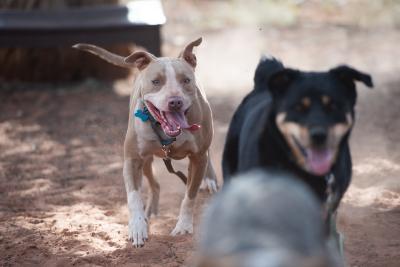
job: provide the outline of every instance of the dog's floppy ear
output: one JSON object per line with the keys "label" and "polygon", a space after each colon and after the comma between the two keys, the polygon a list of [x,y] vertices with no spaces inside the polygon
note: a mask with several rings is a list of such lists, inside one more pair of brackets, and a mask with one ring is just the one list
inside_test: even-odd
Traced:
{"label": "dog's floppy ear", "polygon": [[284,68],[284,69],[277,72],[271,75],[271,76],[268,80],[268,88],[274,96],[275,95],[279,95],[284,93],[289,86],[296,78],[299,74],[299,71],[292,69],[288,68]]}
{"label": "dog's floppy ear", "polygon": [[124,61],[125,63],[134,65],[136,67],[140,70],[142,70],[146,68],[152,61],[156,60],[156,57],[150,53],[144,51],[140,51],[132,54],[125,58]]}
{"label": "dog's floppy ear", "polygon": [[373,83],[372,79],[370,75],[359,71],[351,67],[344,65],[342,65],[337,67],[330,70],[329,72],[335,76],[338,80],[342,82],[346,85],[351,87],[355,87],[354,82],[355,81],[359,81],[363,83],[367,86],[371,88],[373,87]]}
{"label": "dog's floppy ear", "polygon": [[193,52],[193,48],[200,45],[202,41],[202,39],[201,37],[196,40],[190,43],[185,47],[183,51],[180,55],[181,56],[178,56],[182,58],[194,68],[195,68],[197,64],[197,60],[195,55]]}

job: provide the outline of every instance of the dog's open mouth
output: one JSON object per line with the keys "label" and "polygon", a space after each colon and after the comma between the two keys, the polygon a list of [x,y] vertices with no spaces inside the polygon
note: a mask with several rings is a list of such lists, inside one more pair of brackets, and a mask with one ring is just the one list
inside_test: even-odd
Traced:
{"label": "dog's open mouth", "polygon": [[315,175],[319,176],[328,174],[333,164],[334,160],[334,153],[333,149],[329,148],[313,148],[315,147],[304,148],[297,139],[293,136],[295,142],[302,154],[305,159],[305,168],[310,172]]}
{"label": "dog's open mouth", "polygon": [[179,135],[182,131],[182,129],[186,129],[190,131],[195,131],[202,127],[198,124],[193,124],[189,125],[185,115],[185,111],[175,111],[177,112],[169,111],[161,111],[153,105],[150,101],[146,101],[146,105],[149,111],[156,121],[160,124],[162,129],[165,134],[171,137],[175,137]]}

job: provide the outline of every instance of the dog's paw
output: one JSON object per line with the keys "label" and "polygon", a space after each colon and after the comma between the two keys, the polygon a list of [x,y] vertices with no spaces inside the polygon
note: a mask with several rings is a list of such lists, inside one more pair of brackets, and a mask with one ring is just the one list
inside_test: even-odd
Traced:
{"label": "dog's paw", "polygon": [[147,219],[142,215],[137,215],[139,216],[134,216],[129,220],[128,231],[129,240],[131,241],[134,247],[142,247],[144,246],[144,242],[148,239],[148,228]]}
{"label": "dog's paw", "polygon": [[188,217],[185,216],[185,217],[181,219],[179,218],[177,223],[175,227],[171,233],[172,236],[188,234],[192,234],[193,232],[193,220]]}
{"label": "dog's paw", "polygon": [[218,191],[218,187],[217,182],[215,179],[212,179],[208,177],[205,177],[202,181],[202,182],[200,186],[200,190],[208,190],[210,194],[213,194],[217,192]]}

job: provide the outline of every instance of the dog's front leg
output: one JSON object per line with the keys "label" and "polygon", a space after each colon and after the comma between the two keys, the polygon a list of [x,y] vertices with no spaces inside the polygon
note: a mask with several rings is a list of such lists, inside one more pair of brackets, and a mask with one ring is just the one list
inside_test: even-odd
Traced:
{"label": "dog's front leg", "polygon": [[200,189],[203,190],[208,189],[209,193],[212,194],[217,192],[218,190],[217,178],[216,177],[215,171],[212,164],[210,156],[210,152],[208,150],[207,155],[208,161],[206,170],[205,175],[200,186]]}
{"label": "dog's front leg", "polygon": [[194,210],[195,198],[198,192],[200,185],[205,173],[207,166],[207,156],[205,153],[200,155],[194,155],[190,157],[189,170],[189,174],[187,186],[185,195],[183,200],[181,204],[180,211],[177,223],[174,229],[170,234],[174,236],[180,234],[193,233],[193,216]]}
{"label": "dog's front leg", "polygon": [[147,227],[147,219],[145,215],[143,202],[140,193],[140,189],[142,181],[142,169],[143,163],[141,159],[136,159],[126,158],[124,162],[123,173],[126,191],[127,193],[128,207],[130,215],[128,227],[128,234],[129,238],[132,242],[135,247],[140,247],[144,245],[144,241],[148,238]]}

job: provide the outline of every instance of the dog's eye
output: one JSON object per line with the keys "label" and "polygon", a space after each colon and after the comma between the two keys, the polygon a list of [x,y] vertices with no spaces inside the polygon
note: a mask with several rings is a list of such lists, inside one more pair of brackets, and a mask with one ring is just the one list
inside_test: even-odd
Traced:
{"label": "dog's eye", "polygon": [[159,85],[160,84],[160,80],[159,79],[155,79],[151,81],[153,85]]}
{"label": "dog's eye", "polygon": [[310,107],[303,105],[305,104],[300,103],[295,105],[295,110],[298,112],[307,112],[309,108]]}
{"label": "dog's eye", "polygon": [[188,78],[185,78],[181,81],[185,84],[188,84],[192,81]]}

